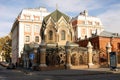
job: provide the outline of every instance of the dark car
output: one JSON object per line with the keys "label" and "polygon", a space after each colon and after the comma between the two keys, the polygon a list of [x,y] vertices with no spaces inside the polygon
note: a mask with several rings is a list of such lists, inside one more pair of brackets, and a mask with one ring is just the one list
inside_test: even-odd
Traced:
{"label": "dark car", "polygon": [[16,68],[14,64],[12,62],[11,65],[10,63],[8,67],[7,65],[7,69],[15,69]]}

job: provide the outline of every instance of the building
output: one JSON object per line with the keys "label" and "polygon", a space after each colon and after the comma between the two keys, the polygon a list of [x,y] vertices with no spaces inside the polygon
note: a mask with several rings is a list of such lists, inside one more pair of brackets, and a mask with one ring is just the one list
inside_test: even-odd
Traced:
{"label": "building", "polygon": [[[47,70],[62,68],[63,69],[67,68],[68,69],[75,69],[95,67],[100,67],[101,65],[99,61],[106,62],[108,58],[107,57],[106,53],[108,49],[106,49],[106,44],[107,46],[108,42],[110,43],[112,47],[112,51],[116,51],[119,52],[120,48],[120,35],[115,33],[112,33],[104,31],[103,26],[99,18],[88,16],[88,12],[86,11],[80,13],[77,17],[70,19],[71,18],[57,9],[51,13],[49,13],[46,9],[46,8],[38,8],[36,9],[24,9],[18,16],[14,23],[11,31],[12,35],[12,63],[16,63],[17,61],[20,65],[22,62],[22,66],[27,68],[34,67],[39,67],[41,71],[42,70],[46,69]],[[73,43],[73,42],[77,42],[78,44]]]}
{"label": "building", "polygon": [[21,54],[23,54],[24,48],[27,44],[29,44],[40,43],[41,41],[40,33],[40,29],[42,24],[42,21],[45,16],[49,14],[49,13],[46,8],[41,7],[39,8],[35,8],[23,9],[18,16],[14,22],[11,30],[12,42],[12,62],[14,63],[18,62],[20,57],[21,57]]}
{"label": "building", "polygon": [[107,60],[107,55],[106,51],[107,49],[106,48],[109,43],[111,46],[111,51],[113,52],[117,52],[118,53],[117,56],[118,56],[117,59],[118,60],[118,64],[120,64],[120,35],[117,33],[113,33],[105,31],[101,32],[99,35],[95,35],[89,38],[82,40],[78,41],[79,46],[86,47],[89,41],[90,41],[92,45],[94,50],[98,50],[101,57],[103,57],[104,54],[104,56]]}
{"label": "building", "polygon": [[[42,42],[41,42],[39,50],[41,51],[39,52],[41,53],[35,54],[40,56],[36,56],[37,62],[33,62],[36,63],[37,63],[40,70],[44,70],[61,69],[73,69],[88,68],[88,65],[91,66],[92,62],[91,63],[92,57],[91,52],[87,52],[90,51],[91,51],[91,47],[92,47],[90,43],[89,42],[88,48],[89,46],[90,50],[87,50],[87,48],[82,48],[77,45],[79,44],[75,44],[74,41],[74,32],[71,22],[70,24],[70,20],[69,16],[68,16],[56,9],[55,11],[54,11],[43,19],[43,21],[41,29],[41,34]],[[91,55],[90,57],[89,55],[89,60],[87,59],[88,57],[87,53]],[[98,63],[98,62],[99,61],[95,62]],[[54,47],[52,46],[55,45]]]}
{"label": "building", "polygon": [[113,33],[105,31],[104,31],[99,34],[101,35],[95,35],[89,38],[82,40],[79,41],[79,46],[85,47],[88,43],[89,40],[92,44],[93,45],[93,49],[98,49],[101,50],[99,49],[106,50],[106,46],[108,42],[112,43],[110,44],[114,46],[114,49],[112,49],[116,51],[120,49],[120,35],[117,33]]}
{"label": "building", "polygon": [[88,38],[95,34],[99,35],[104,29],[103,30],[103,26],[100,19],[96,17],[89,16],[87,11],[85,10],[82,12],[77,16],[73,18],[72,18],[71,22],[72,22],[73,29],[74,29],[75,34],[74,38],[75,36],[75,40]]}
{"label": "building", "polygon": [[41,35],[42,39],[47,43],[45,44],[54,44],[58,43],[56,44],[63,46],[61,45],[65,45],[67,41],[73,42],[71,41],[75,40],[72,38],[74,38],[74,34],[72,26],[70,22],[70,17],[56,9],[56,10],[47,16],[43,19],[43,23],[41,29]]}

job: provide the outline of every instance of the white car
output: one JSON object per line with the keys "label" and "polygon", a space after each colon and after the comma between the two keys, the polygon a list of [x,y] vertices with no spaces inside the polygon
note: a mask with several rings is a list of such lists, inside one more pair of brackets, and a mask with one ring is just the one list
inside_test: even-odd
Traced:
{"label": "white car", "polygon": [[0,66],[1,65],[5,67],[8,67],[9,65],[9,63],[7,62],[0,62]]}

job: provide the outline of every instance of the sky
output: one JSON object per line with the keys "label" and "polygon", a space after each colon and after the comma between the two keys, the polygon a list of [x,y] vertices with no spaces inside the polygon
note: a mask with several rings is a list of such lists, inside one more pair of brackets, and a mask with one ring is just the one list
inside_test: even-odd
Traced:
{"label": "sky", "polygon": [[81,11],[86,10],[88,11],[88,15],[91,16],[97,17],[101,19],[103,25],[105,30],[111,32],[115,33],[119,33],[120,35],[120,0],[0,0],[0,37],[6,36],[6,35],[10,33],[11,29],[15,19],[22,10],[26,8],[33,8],[46,7],[49,12],[53,12],[56,8],[56,3],[57,5],[59,10],[64,13],[72,17],[78,16]]}

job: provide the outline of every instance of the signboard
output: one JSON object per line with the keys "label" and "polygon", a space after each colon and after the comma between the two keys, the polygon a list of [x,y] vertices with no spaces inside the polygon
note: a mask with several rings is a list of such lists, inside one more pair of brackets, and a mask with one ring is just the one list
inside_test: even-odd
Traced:
{"label": "signboard", "polygon": [[110,52],[110,66],[113,70],[114,69],[117,67],[117,61],[116,52]]}
{"label": "signboard", "polygon": [[32,61],[34,58],[34,53],[30,53],[29,56],[29,57]]}

